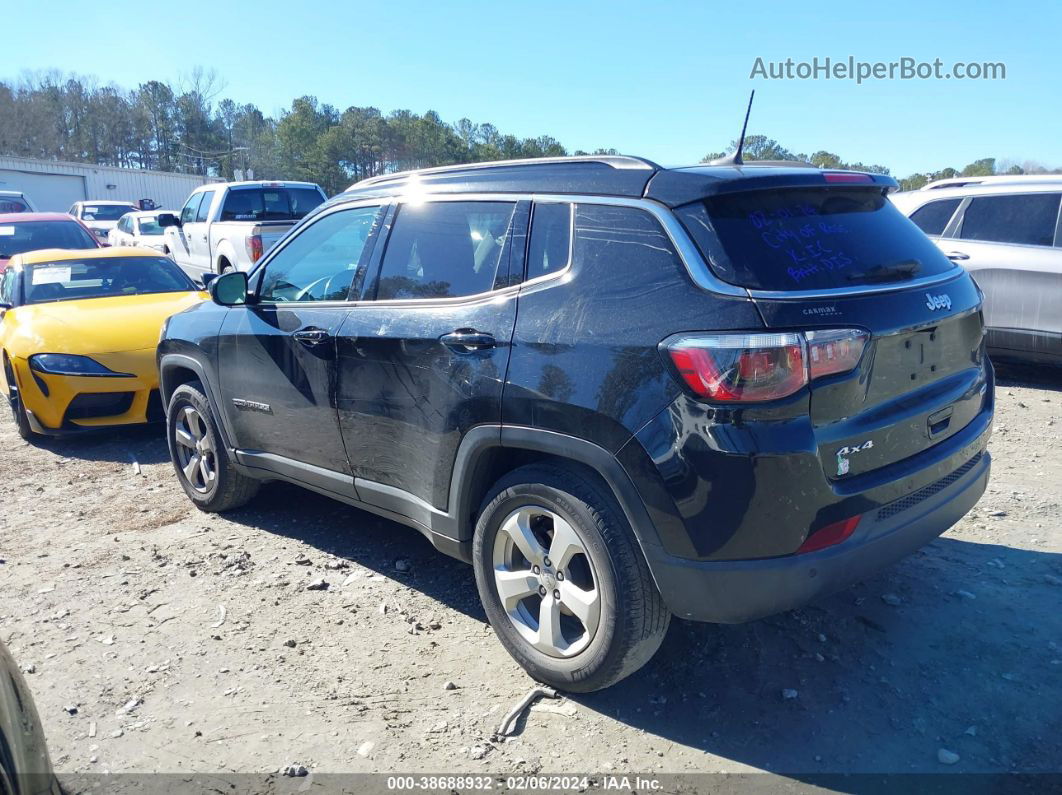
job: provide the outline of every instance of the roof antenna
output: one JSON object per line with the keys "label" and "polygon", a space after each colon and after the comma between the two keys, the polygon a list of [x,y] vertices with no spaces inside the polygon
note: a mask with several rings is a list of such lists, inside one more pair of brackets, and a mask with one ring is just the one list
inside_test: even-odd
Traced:
{"label": "roof antenna", "polygon": [[744,164],[742,157],[742,153],[746,135],[747,126],[755,93],[755,90],[752,90],[748,104],[744,121],[737,147],[733,154],[711,161],[710,165],[725,165],[740,166]]}

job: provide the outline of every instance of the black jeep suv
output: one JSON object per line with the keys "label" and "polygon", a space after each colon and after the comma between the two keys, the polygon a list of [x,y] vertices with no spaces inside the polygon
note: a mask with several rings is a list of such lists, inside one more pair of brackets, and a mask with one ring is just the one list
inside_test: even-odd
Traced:
{"label": "black jeep suv", "polygon": [[569,691],[607,687],[642,666],[658,648],[671,617],[737,623],[791,608],[864,577],[937,537],[973,507],[987,485],[994,374],[984,353],[981,297],[974,283],[886,200],[896,183],[888,177],[783,164],[665,168],[635,157],[602,157],[509,162],[432,169],[365,180],[316,209],[248,273],[232,272],[210,282],[213,299],[169,319],[157,351],[170,450],[182,488],[203,511],[223,511],[244,504],[270,479],[292,482],[418,529],[443,552],[472,563],[487,617],[508,651],[536,678]]}

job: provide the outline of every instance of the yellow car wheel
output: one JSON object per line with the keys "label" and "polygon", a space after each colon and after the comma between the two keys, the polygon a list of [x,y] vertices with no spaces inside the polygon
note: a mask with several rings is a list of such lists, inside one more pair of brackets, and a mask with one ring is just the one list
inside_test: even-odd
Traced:
{"label": "yellow car wheel", "polygon": [[30,426],[28,416],[21,402],[13,369],[5,356],[4,362],[5,376],[9,391],[9,401],[15,423],[20,437],[27,441],[32,441],[34,436],[33,432]]}

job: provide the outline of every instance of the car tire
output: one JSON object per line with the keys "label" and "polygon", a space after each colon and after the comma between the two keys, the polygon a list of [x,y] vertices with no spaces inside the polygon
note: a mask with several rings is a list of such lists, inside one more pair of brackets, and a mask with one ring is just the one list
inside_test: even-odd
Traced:
{"label": "car tire", "polygon": [[479,512],[473,540],[473,560],[478,590],[490,623],[507,651],[534,679],[568,692],[589,692],[608,687],[639,669],[655,654],[665,636],[671,616],[654,583],[628,521],[608,488],[592,476],[575,467],[539,463],[519,468],[503,478],[490,490]]}
{"label": "car tire", "polygon": [[167,407],[167,442],[178,480],[188,496],[199,509],[208,512],[220,512],[241,507],[251,500],[259,489],[260,481],[246,476],[236,470],[230,460],[220,435],[214,415],[201,383],[194,381],[178,386],[172,394]]}
{"label": "car tire", "polygon": [[9,395],[8,399],[18,434],[25,441],[34,441],[34,433],[30,425],[28,415],[20,398],[14,372],[5,354],[4,360],[5,378],[8,385]]}

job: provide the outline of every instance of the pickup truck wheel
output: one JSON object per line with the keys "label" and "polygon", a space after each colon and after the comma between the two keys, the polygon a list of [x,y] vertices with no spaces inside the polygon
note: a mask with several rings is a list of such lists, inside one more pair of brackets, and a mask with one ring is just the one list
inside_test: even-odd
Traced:
{"label": "pickup truck wheel", "polygon": [[642,667],[660,647],[671,617],[657,590],[630,527],[609,490],[576,469],[552,465],[531,465],[511,472],[490,491],[479,514],[473,542],[473,559],[478,589],[490,623],[508,652],[536,679],[565,691],[588,692],[608,687]]}
{"label": "pickup truck wheel", "polygon": [[255,496],[260,485],[259,481],[237,472],[232,465],[222,442],[208,401],[199,382],[195,381],[178,386],[172,395],[167,410],[167,439],[171,458],[179,481],[188,496],[200,510],[211,512],[225,511],[242,506]]}

